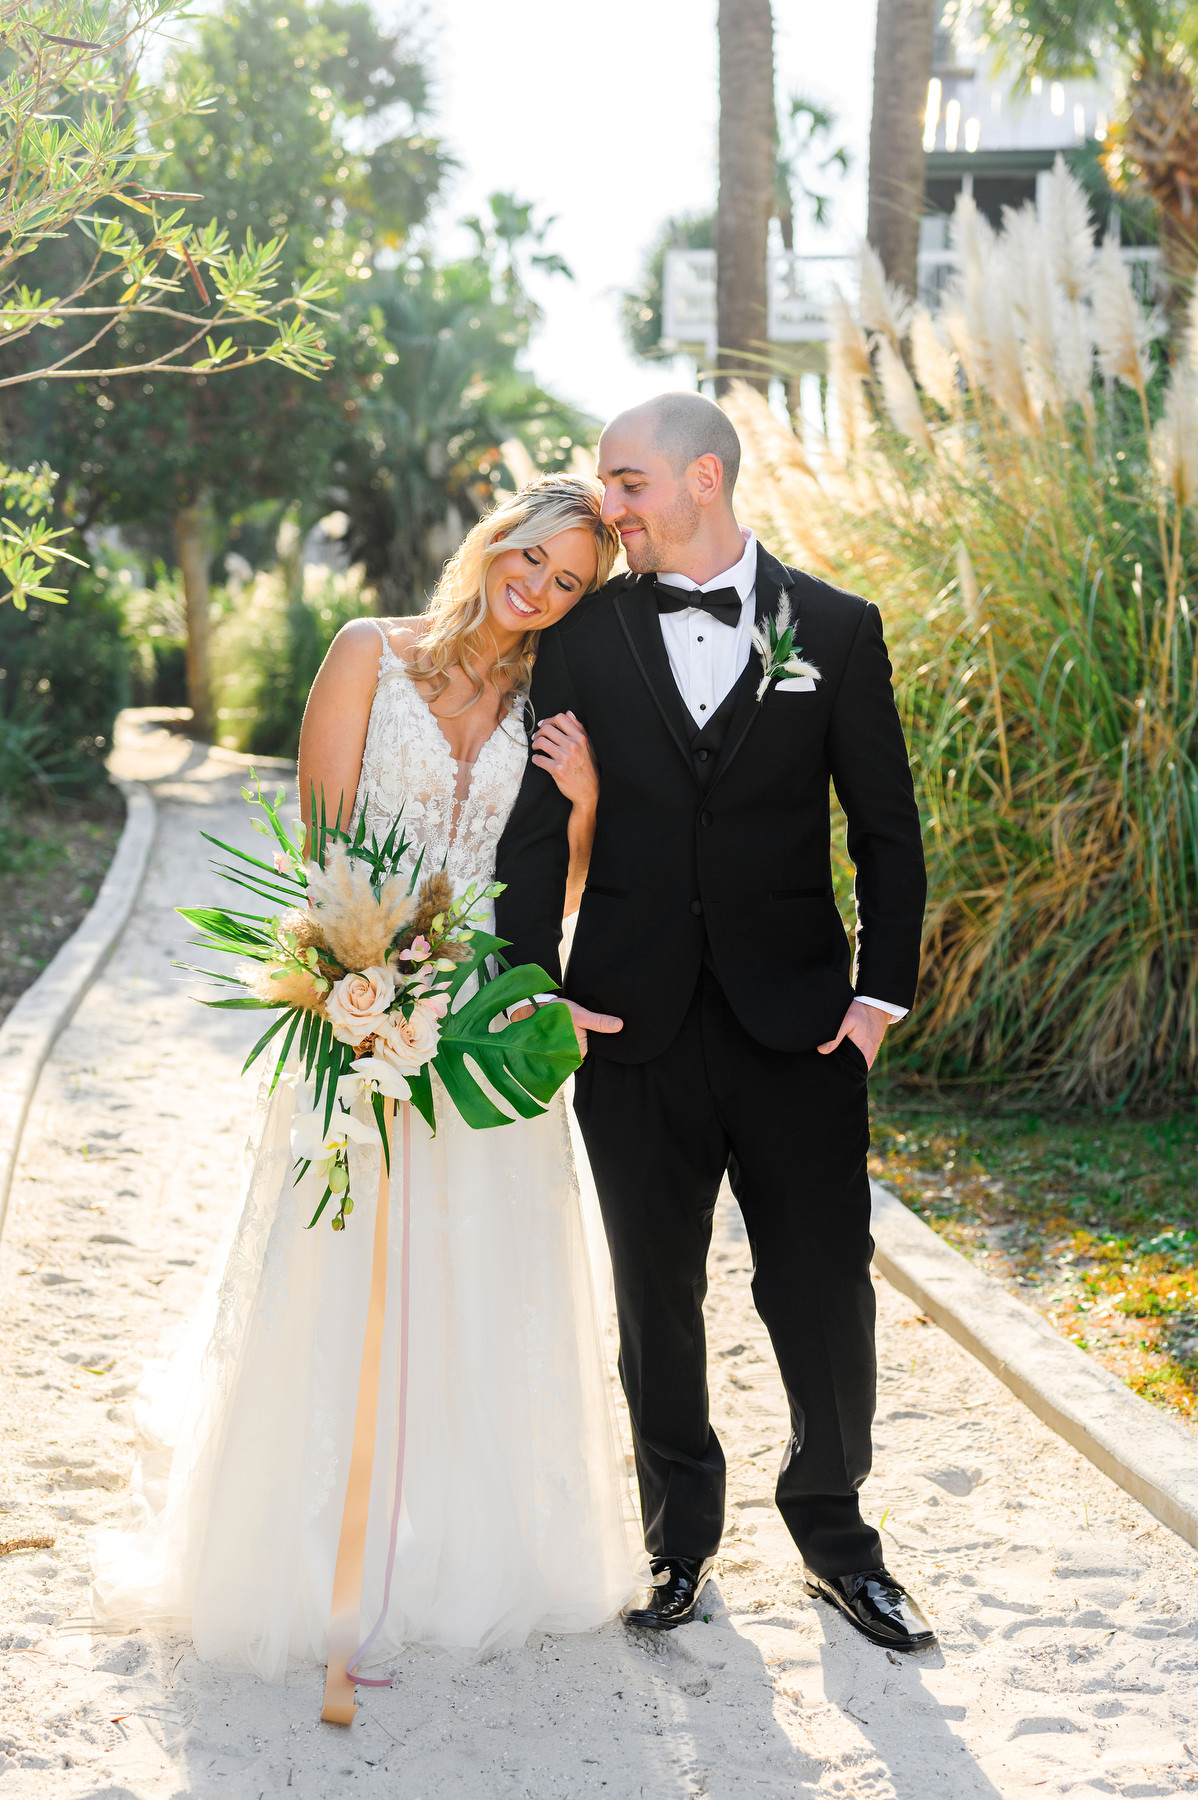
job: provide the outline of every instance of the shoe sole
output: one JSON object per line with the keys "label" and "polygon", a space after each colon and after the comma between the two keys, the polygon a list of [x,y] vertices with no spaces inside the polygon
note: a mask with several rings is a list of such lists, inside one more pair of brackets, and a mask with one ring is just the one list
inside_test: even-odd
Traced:
{"label": "shoe sole", "polygon": [[931,1634],[925,1639],[905,1643],[883,1635],[872,1630],[842,1606],[821,1588],[804,1581],[803,1586],[807,1596],[821,1600],[827,1604],[869,1641],[877,1646],[903,1654],[917,1653],[934,1647],[937,1641],[935,1634]]}

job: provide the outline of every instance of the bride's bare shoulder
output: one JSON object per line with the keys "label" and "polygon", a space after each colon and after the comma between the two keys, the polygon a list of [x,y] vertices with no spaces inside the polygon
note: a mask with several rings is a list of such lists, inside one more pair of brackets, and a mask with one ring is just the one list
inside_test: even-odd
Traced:
{"label": "bride's bare shoulder", "polygon": [[408,663],[424,621],[419,618],[382,618],[363,616],[344,625],[333,640],[326,659],[331,668],[346,674],[375,672],[383,645],[387,646],[401,662]]}

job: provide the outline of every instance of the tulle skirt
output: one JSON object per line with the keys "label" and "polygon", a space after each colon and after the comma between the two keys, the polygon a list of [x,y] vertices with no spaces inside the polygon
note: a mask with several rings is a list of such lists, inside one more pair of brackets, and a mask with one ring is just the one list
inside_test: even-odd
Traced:
{"label": "tulle skirt", "polygon": [[[643,1567],[598,1328],[594,1284],[563,1096],[539,1119],[471,1132],[437,1089],[437,1135],[412,1114],[410,1370],[405,1474],[390,1605],[367,1666],[410,1642],[488,1651],[522,1644],[531,1629],[568,1633],[592,1628],[616,1615]],[[286,1081],[258,1109],[245,1201],[221,1275],[179,1353],[146,1381],[138,1409],[139,1451],[130,1524],[93,1542],[93,1611],[102,1625],[188,1630],[201,1657],[230,1661],[281,1682],[289,1660],[324,1660],[353,1428],[372,1251],[380,1153],[353,1146],[355,1207],[344,1232],[306,1227],[321,1192],[312,1171],[295,1187],[289,1137],[296,1092]],[[363,1636],[380,1612],[394,1498],[399,1346],[401,1156],[392,1155],[388,1296],[362,1600]]]}

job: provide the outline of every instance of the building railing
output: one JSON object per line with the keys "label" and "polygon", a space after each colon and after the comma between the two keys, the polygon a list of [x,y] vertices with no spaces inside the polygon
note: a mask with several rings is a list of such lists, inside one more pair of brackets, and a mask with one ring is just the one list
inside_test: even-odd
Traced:
{"label": "building railing", "polygon": [[[831,335],[827,314],[837,288],[848,297],[856,290],[857,258],[846,254],[806,255],[795,252],[776,252],[770,258],[768,288],[768,337],[773,343],[821,343]],[[662,347],[690,351],[714,362],[717,346],[716,253],[708,250],[669,250],[664,264]],[[951,249],[925,249],[918,255],[918,297],[933,314],[941,308],[958,261]],[[1160,255],[1158,247],[1121,246],[1121,254],[1130,271],[1136,295],[1146,305],[1156,299]]]}

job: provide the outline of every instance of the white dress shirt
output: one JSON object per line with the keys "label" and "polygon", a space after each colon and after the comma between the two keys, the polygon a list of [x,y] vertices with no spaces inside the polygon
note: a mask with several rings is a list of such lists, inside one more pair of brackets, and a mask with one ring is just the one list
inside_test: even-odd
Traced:
{"label": "white dress shirt", "polygon": [[[684,702],[698,729],[710,718],[747,666],[752,646],[750,631],[755,619],[755,596],[758,549],[754,534],[742,529],[746,549],[736,565],[700,585],[682,574],[662,572],[657,578],[668,587],[702,593],[733,587],[741,599],[741,616],[735,625],[726,625],[698,607],[658,615],[671,670]],[[897,1019],[906,1015],[907,1008],[859,994],[857,998]]]}
{"label": "white dress shirt", "polygon": [[669,587],[701,593],[733,587],[741,599],[741,617],[735,626],[728,626],[697,607],[659,615],[662,633],[674,680],[698,729],[706,723],[745,669],[752,648],[750,634],[755,615],[755,593],[758,550],[754,534],[744,531],[745,550],[737,565],[701,585],[681,574],[663,573],[657,578]]}

